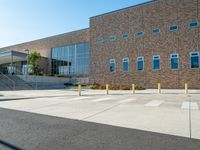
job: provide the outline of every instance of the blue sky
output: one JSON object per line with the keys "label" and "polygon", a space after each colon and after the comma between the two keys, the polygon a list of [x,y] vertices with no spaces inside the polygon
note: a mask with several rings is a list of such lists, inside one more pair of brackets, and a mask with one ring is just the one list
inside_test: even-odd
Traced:
{"label": "blue sky", "polygon": [[89,27],[89,17],[97,15],[111,11],[138,4],[149,1],[150,0],[0,0],[0,47],[3,47],[20,43],[34,40],[71,31]]}

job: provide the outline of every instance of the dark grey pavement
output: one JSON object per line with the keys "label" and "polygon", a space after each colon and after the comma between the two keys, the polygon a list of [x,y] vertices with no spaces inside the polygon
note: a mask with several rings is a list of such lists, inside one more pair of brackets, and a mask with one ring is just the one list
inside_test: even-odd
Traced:
{"label": "dark grey pavement", "polygon": [[137,130],[118,127],[75,120],[54,117],[12,110],[4,109],[0,109],[0,150],[200,150],[200,140],[191,140],[187,138],[161,134]]}

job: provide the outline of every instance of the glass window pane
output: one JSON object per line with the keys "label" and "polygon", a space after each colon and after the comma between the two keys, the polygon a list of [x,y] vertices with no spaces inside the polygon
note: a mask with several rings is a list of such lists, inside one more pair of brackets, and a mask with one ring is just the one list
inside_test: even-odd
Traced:
{"label": "glass window pane", "polygon": [[171,54],[171,69],[178,69],[179,67],[179,58],[178,54]]}
{"label": "glass window pane", "polygon": [[129,59],[128,58],[124,58],[123,61],[123,70],[124,72],[128,72],[129,70]]}
{"label": "glass window pane", "polygon": [[198,26],[198,22],[196,21],[191,22],[189,24],[189,28],[194,28]]}
{"label": "glass window pane", "polygon": [[144,57],[138,57],[137,60],[137,70],[140,71],[144,70]]}
{"label": "glass window pane", "polygon": [[[52,49],[52,73],[55,74],[55,72],[60,73],[58,74],[63,74],[67,75],[72,74],[88,74],[89,60],[89,43],[81,43],[77,44],[69,45],[63,47],[53,48]],[[56,59],[57,60],[53,60],[53,55]],[[56,70],[58,71],[55,71]]]}
{"label": "glass window pane", "polygon": [[115,72],[116,70],[115,71],[116,67],[115,60],[113,59],[110,60],[110,64],[109,68],[110,72]]}
{"label": "glass window pane", "polygon": [[199,68],[199,56],[194,56],[192,57],[191,58],[191,68]]}
{"label": "glass window pane", "polygon": [[177,25],[173,25],[169,27],[170,31],[175,31],[179,28],[178,27]]}
{"label": "glass window pane", "polygon": [[153,56],[153,69],[155,70],[159,70],[160,68],[160,56],[158,54],[157,56]]}

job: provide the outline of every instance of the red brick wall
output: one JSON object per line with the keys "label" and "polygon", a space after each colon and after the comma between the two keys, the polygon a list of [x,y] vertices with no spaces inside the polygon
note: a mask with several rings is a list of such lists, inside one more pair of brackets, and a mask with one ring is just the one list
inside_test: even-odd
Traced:
{"label": "red brick wall", "polygon": [[[174,0],[161,0],[158,1],[135,7],[125,9],[111,13],[90,18],[90,42],[91,46],[90,61],[90,75],[91,79],[99,80],[99,82],[131,83],[141,84],[150,88],[154,88],[158,82],[161,82],[163,88],[183,88],[185,82],[188,82],[191,88],[200,88],[200,69],[189,69],[189,53],[196,50],[199,51],[199,28],[192,29],[188,29],[188,22],[195,20],[200,22],[199,15],[200,11],[197,11],[198,6],[200,10],[200,0]],[[170,65],[170,54],[174,52],[179,53],[179,70],[171,70]],[[152,55],[160,55],[161,59],[161,70],[157,71],[152,70]],[[139,56],[145,56],[145,68],[143,72],[138,72],[136,69],[136,58]],[[124,73],[122,70],[122,59],[129,56],[130,64],[130,69],[128,73]],[[116,59],[116,73],[109,73],[109,59],[113,58]],[[179,29],[176,31],[169,31],[169,25],[179,24]],[[155,36],[151,33],[154,28],[161,28],[161,33]],[[137,38],[134,34],[139,31],[144,31],[144,36]],[[122,33],[128,33],[130,37],[127,41],[122,38]],[[117,40],[113,42],[108,41],[111,35],[117,36]],[[99,37],[104,37],[104,44],[98,44],[97,41]]]}

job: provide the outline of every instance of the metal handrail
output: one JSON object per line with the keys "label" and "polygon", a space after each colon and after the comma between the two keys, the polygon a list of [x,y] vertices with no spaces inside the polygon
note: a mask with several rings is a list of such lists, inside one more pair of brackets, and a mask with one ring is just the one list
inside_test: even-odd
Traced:
{"label": "metal handrail", "polygon": [[[15,81],[14,81],[0,71],[0,76],[1,74],[3,78],[4,76],[4,80],[5,78],[8,82],[6,82],[8,87],[13,87],[12,88],[14,91],[15,89]],[[9,81],[12,85],[13,86],[10,86]]]}

